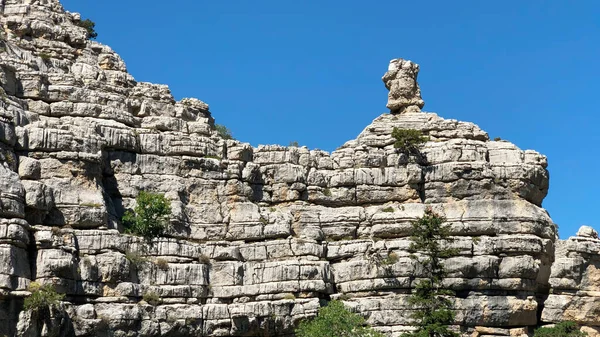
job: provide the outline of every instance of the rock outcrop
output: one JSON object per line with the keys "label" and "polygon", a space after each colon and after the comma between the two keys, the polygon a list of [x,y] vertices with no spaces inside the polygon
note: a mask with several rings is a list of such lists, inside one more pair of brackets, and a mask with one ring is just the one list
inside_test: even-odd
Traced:
{"label": "rock outcrop", "polygon": [[411,61],[402,59],[392,59],[387,70],[382,79],[386,87],[389,91],[387,107],[390,109],[391,113],[401,113],[420,112],[424,105],[424,102],[421,97],[420,88],[417,81],[419,66]]}
{"label": "rock outcrop", "polygon": [[[409,61],[393,60],[383,80],[390,91],[388,106],[393,113],[379,116],[356,138],[332,153],[302,147],[262,146],[255,148],[246,143],[220,138],[207,104],[194,98],[175,101],[166,86],[134,81],[121,58],[108,47],[86,39],[86,30],[78,26],[80,15],[65,12],[57,0],[4,0],[2,9],[0,138],[0,335],[38,336],[44,330],[55,336],[179,336],[291,336],[298,321],[315,315],[320,305],[337,298],[367,318],[368,323],[390,336],[398,336],[410,327],[410,310],[407,298],[421,271],[408,254],[410,223],[430,207],[445,217],[452,228],[453,246],[461,253],[445,262],[450,275],[444,284],[455,291],[456,325],[466,336],[522,336],[543,320],[550,323],[573,317],[566,307],[593,303],[594,280],[592,267],[596,238],[578,238],[558,246],[567,253],[553,265],[556,228],[541,204],[548,191],[547,158],[534,151],[524,151],[505,141],[493,141],[476,125],[419,112],[423,105],[416,79],[419,66]],[[150,240],[123,234],[121,218],[141,190],[162,193],[170,200],[173,212],[166,236]],[[51,284],[67,297],[43,322],[22,308],[31,281]],[[417,129],[429,137],[418,158],[395,150],[392,128]],[[595,319],[574,317],[589,325],[600,325]],[[581,283],[583,272],[590,282]]]}

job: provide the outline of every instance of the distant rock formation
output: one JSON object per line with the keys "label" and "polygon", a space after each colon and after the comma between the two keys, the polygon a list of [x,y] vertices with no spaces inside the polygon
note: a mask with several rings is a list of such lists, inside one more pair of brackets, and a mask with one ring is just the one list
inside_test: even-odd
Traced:
{"label": "distant rock formation", "polygon": [[384,75],[382,79],[387,89],[389,90],[387,106],[393,114],[409,113],[420,112],[424,105],[424,101],[422,100],[419,86],[417,82],[417,78],[419,71],[419,65],[407,60],[399,58],[391,60],[387,71]]}
{"label": "distant rock formation", "polygon": [[[298,321],[315,315],[319,307],[331,299],[341,299],[387,336],[397,336],[410,329],[410,306],[407,299],[421,272],[410,256],[410,224],[429,206],[448,220],[458,255],[446,261],[449,274],[444,284],[455,291],[456,327],[466,336],[527,336],[536,325],[573,318],[591,331],[600,325],[597,302],[600,284],[597,272],[600,242],[588,228],[569,240],[556,242],[556,227],[541,204],[548,191],[547,157],[504,141],[495,142],[475,124],[442,118],[433,113],[418,113],[424,104],[416,81],[419,67],[411,61],[393,60],[383,80],[390,91],[388,106],[392,112],[376,118],[356,139],[331,152],[273,145],[254,147],[236,140],[220,138],[207,104],[194,98],[175,101],[167,86],[138,82],[128,73],[122,59],[108,47],[87,39],[78,14],[65,12],[57,0],[5,0],[0,21],[2,28],[0,64],[0,336],[80,336],[233,336],[292,336]],[[121,218],[141,190],[162,193],[170,200],[173,212],[166,236],[149,241],[123,233]],[[51,310],[46,320],[22,309],[31,281],[52,285],[66,296],[61,305]],[[393,127],[419,130],[429,138],[420,150],[425,160],[417,161],[394,148]],[[387,265],[380,262],[393,254],[398,258]]]}

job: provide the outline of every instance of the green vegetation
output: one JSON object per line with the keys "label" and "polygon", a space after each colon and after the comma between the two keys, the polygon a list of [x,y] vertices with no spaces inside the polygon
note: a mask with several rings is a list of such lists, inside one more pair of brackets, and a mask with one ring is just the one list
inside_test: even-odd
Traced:
{"label": "green vegetation", "polygon": [[332,195],[332,193],[330,189],[329,188],[325,188],[323,191],[323,194],[327,197],[331,197]]}
{"label": "green vegetation", "polygon": [[79,26],[86,29],[87,31],[87,38],[90,39],[96,39],[98,35],[95,30],[95,23],[88,19],[87,19],[80,21],[78,24]]}
{"label": "green vegetation", "polygon": [[157,258],[155,261],[156,266],[160,269],[163,270],[168,270],[169,264],[167,260],[163,258]]}
{"label": "green vegetation", "polygon": [[145,262],[148,262],[148,258],[145,257],[137,252],[131,251],[127,251],[125,254],[125,258],[133,265],[137,268],[141,267]]}
{"label": "green vegetation", "polygon": [[393,207],[389,206],[387,207],[382,209],[382,212],[388,212],[390,213],[395,211]]}
{"label": "green vegetation", "polygon": [[495,136],[494,141],[500,141],[503,140],[499,137],[496,137]]}
{"label": "green vegetation", "polygon": [[295,300],[296,298],[296,296],[295,295],[291,293],[288,293],[284,295],[283,299],[288,300]]}
{"label": "green vegetation", "polygon": [[393,253],[389,253],[387,257],[380,260],[380,265],[389,266],[395,264],[399,259],[398,255],[396,253],[392,252]]}
{"label": "green vegetation", "polygon": [[579,326],[574,322],[570,321],[565,321],[555,325],[552,327],[542,327],[535,330],[534,337],[584,337],[588,334],[579,330]]}
{"label": "green vegetation", "polygon": [[137,204],[133,212],[128,210],[123,216],[122,221],[126,229],[126,233],[138,235],[148,238],[153,238],[162,235],[167,224],[171,213],[170,203],[163,194],[152,193],[141,191],[136,199]]}
{"label": "green vegetation", "polygon": [[39,57],[43,60],[45,60],[43,61],[49,60],[51,59],[51,55],[43,52],[41,52],[40,54],[39,52]]}
{"label": "green vegetation", "polygon": [[296,331],[296,336],[301,337],[383,337],[382,334],[365,325],[366,324],[364,318],[347,310],[341,301],[331,301],[327,306],[320,308],[317,317],[309,321],[302,321]]}
{"label": "green vegetation", "polygon": [[42,285],[36,282],[31,282],[28,289],[32,294],[24,300],[24,310],[32,310],[36,311],[41,310],[45,310],[52,306],[56,305],[64,298],[64,294],[57,293],[53,286],[48,284]]}
{"label": "green vegetation", "polygon": [[400,150],[401,152],[409,154],[415,154],[419,152],[420,146],[428,140],[428,137],[423,136],[422,132],[420,130],[410,129],[399,129],[394,127],[392,132],[392,136],[395,140],[394,147]]}
{"label": "green vegetation", "polygon": [[161,303],[161,299],[159,295],[157,293],[153,292],[145,292],[143,296],[143,300],[147,302],[149,304],[153,306],[156,306],[160,304]]}
{"label": "green vegetation", "polygon": [[443,225],[445,219],[434,212],[431,208],[426,208],[424,216],[412,222],[411,241],[410,250],[420,254],[410,256],[423,266],[425,274],[419,276],[423,278],[418,282],[409,299],[409,303],[415,310],[412,317],[417,330],[410,333],[404,333],[402,337],[425,337],[429,336],[444,337],[458,337],[458,334],[447,327],[454,322],[454,315],[452,302],[448,297],[453,296],[454,292],[442,288],[442,282],[446,274],[441,260],[457,254],[455,249],[444,248],[444,243],[449,240],[449,229],[447,225]]}
{"label": "green vegetation", "polygon": [[299,143],[296,141],[291,141],[288,146],[289,147],[299,147]]}
{"label": "green vegetation", "polygon": [[98,203],[89,203],[85,202],[87,203],[81,203],[80,206],[84,207],[99,208],[103,206],[102,204]]}
{"label": "green vegetation", "polygon": [[215,129],[221,138],[226,139],[233,139],[233,137],[230,130],[225,126],[220,124],[215,124]]}

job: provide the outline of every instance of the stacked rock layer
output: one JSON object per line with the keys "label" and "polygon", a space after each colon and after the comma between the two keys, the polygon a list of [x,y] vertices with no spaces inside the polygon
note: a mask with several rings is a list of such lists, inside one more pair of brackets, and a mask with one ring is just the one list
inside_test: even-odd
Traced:
{"label": "stacked rock layer", "polygon": [[[397,59],[384,79],[395,94],[394,113],[381,115],[356,138],[332,153],[302,147],[258,146],[220,138],[206,104],[194,98],[175,101],[166,86],[137,82],[128,74],[121,58],[108,47],[86,39],[86,30],[78,26],[80,15],[65,12],[57,0],[4,0],[2,4],[0,136],[0,335],[49,336],[290,336],[300,320],[313,316],[328,300],[339,299],[388,336],[398,336],[409,329],[411,308],[406,301],[421,272],[408,255],[410,223],[430,207],[445,217],[452,230],[452,246],[461,253],[445,262],[449,275],[444,284],[455,291],[456,327],[466,335],[524,335],[541,321],[556,322],[568,318],[592,325],[600,324],[595,317],[569,314],[569,308],[593,304],[599,280],[593,278],[598,241],[568,241],[562,249],[569,252],[553,266],[556,228],[541,204],[549,188],[546,158],[534,151],[523,151],[506,141],[492,141],[476,125],[419,112],[423,104],[416,81],[417,65]],[[124,234],[120,219],[141,190],[165,194],[173,209],[166,237],[149,240]],[[44,318],[22,308],[31,281],[52,285],[67,297]],[[409,156],[394,149],[393,128],[421,130],[429,139],[418,156]],[[411,90],[402,90],[401,83],[411,82]]]}

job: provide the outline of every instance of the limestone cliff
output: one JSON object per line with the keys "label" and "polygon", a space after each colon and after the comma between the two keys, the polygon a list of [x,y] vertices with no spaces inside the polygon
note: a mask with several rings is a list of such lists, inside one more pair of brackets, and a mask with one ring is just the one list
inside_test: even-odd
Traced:
{"label": "limestone cliff", "polygon": [[[547,158],[532,150],[523,151],[507,141],[493,141],[475,125],[421,112],[423,104],[416,78],[420,67],[408,60],[393,60],[383,80],[390,91],[388,106],[393,113],[380,115],[361,134],[332,153],[295,147],[265,146],[254,148],[237,140],[223,140],[216,132],[208,105],[194,98],[175,101],[166,86],[136,82],[119,56],[108,47],[86,39],[86,30],[78,26],[80,15],[65,12],[57,0],[2,0],[2,16],[0,137],[0,335],[41,336],[292,336],[297,321],[313,315],[327,300],[339,298],[367,318],[371,325],[393,337],[410,328],[410,308],[405,301],[420,271],[408,255],[410,222],[430,207],[447,217],[460,255],[445,261],[450,274],[445,284],[456,291],[456,325],[467,335],[524,335],[542,319],[550,323],[567,318],[591,325],[600,325],[596,317],[570,315],[566,307],[592,303],[598,282],[592,270],[588,282],[581,285],[582,264],[593,266],[589,256],[598,256],[598,241],[558,245],[578,256],[564,255],[553,268],[556,228],[541,204],[548,190]],[[171,202],[173,212],[167,236],[150,241],[124,234],[120,219],[141,190],[164,193]],[[49,283],[67,296],[61,306],[43,319],[21,309],[29,282]],[[397,152],[391,135],[393,127],[419,129],[430,138],[417,158]],[[148,303],[143,296],[157,294],[161,303]],[[391,263],[380,263],[392,254],[398,257]],[[580,289],[589,295],[572,294]],[[555,295],[550,286],[562,291]]]}

